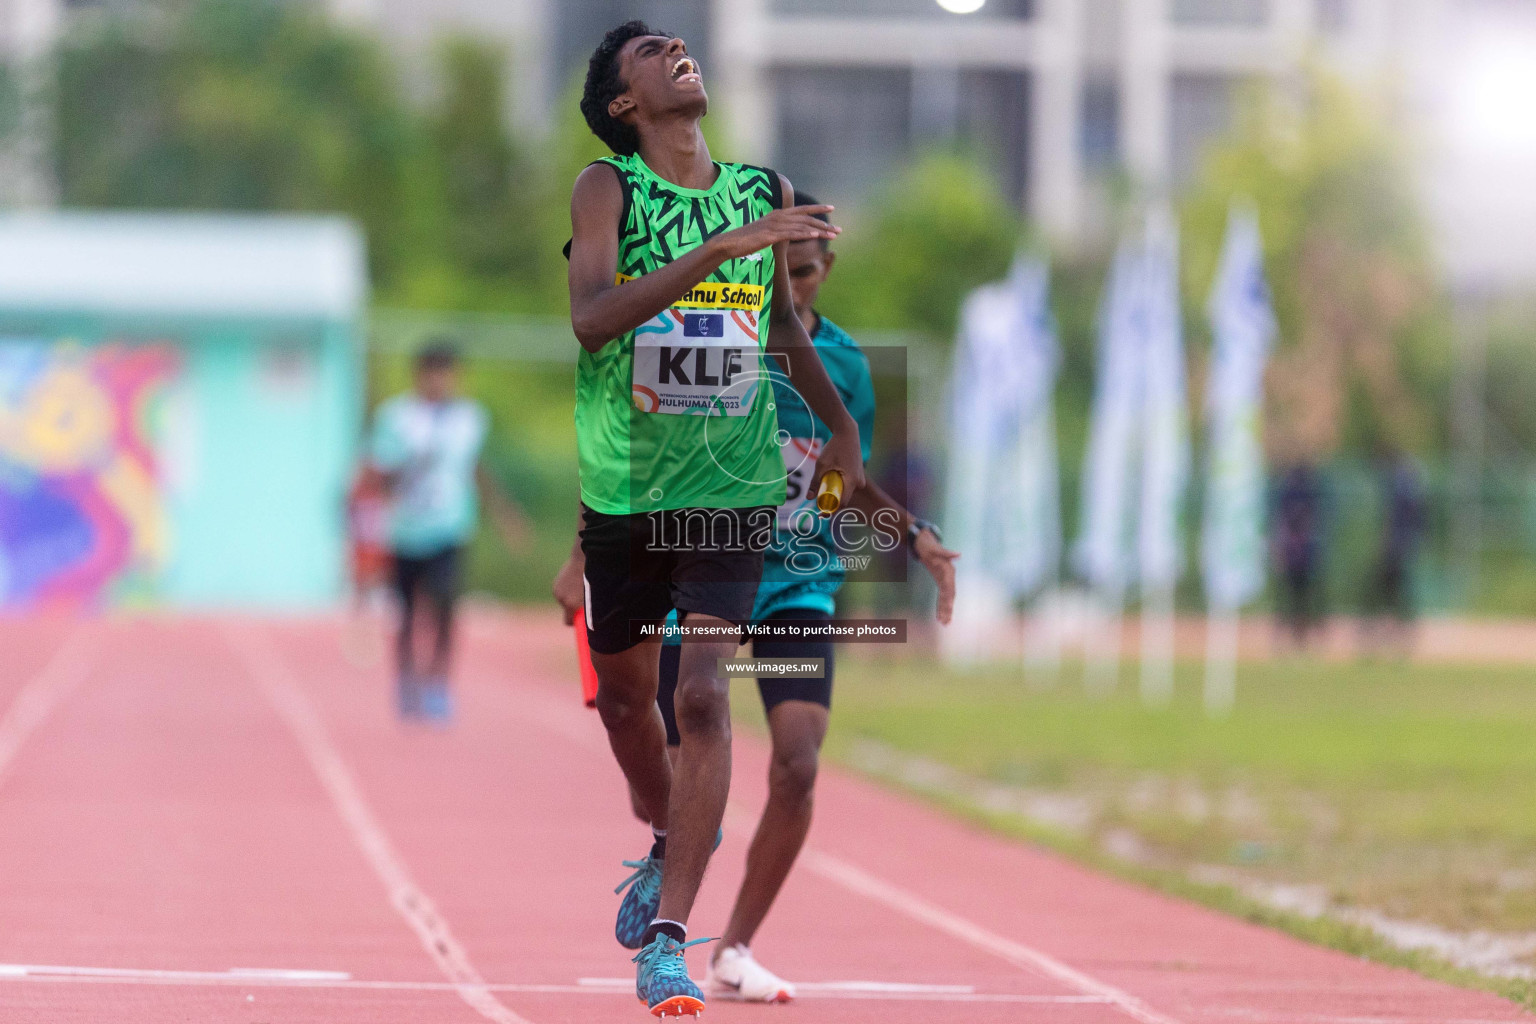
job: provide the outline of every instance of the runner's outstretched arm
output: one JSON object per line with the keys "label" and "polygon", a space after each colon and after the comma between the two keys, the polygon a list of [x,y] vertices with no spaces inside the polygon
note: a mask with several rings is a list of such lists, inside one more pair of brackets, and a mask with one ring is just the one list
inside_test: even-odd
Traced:
{"label": "runner's outstretched arm", "polygon": [[[960,553],[946,549],[932,532],[924,530],[917,535],[913,553],[934,580],[939,592],[935,617],[942,625],[948,625],[952,618],[955,593],[955,571],[953,563]],[[867,480],[864,489],[852,496],[850,505],[872,514],[883,510],[894,511],[898,517],[897,527],[902,537],[906,537],[916,518],[888,494],[874,480]]]}
{"label": "runner's outstretched arm", "polygon": [[[779,356],[793,387],[811,410],[832,432],[822,449],[811,485],[814,491],[825,472],[834,471],[842,472],[846,495],[857,491],[866,484],[858,426],[845,407],[795,309],[789,272],[788,245],[791,241],[813,240],[812,236],[801,238],[786,238],[775,243],[775,268],[766,352]],[[831,206],[793,207],[794,190],[788,179],[779,175],[786,209],[774,212],[817,211],[831,212]]]}
{"label": "runner's outstretched arm", "polygon": [[476,484],[483,504],[503,543],[511,553],[522,554],[531,546],[533,533],[531,522],[519,503],[492,473],[488,472],[483,464],[478,464],[475,471]]}
{"label": "runner's outstretched arm", "polygon": [[[841,230],[816,218],[815,214],[829,212],[830,206],[778,209],[738,229],[720,234],[661,268],[623,284],[615,284],[618,265],[618,237],[624,202],[621,187],[611,167],[595,163],[580,174],[573,189],[571,209],[572,235],[568,281],[573,329],[580,344],[589,352],[596,352],[608,343],[658,316],[727,261],[792,241],[833,239]],[[787,278],[775,284],[788,291]]]}

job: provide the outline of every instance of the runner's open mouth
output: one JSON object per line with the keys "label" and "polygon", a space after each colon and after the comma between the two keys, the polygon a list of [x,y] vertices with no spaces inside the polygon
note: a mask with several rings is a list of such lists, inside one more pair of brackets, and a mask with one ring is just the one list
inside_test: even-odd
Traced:
{"label": "runner's open mouth", "polygon": [[671,76],[674,81],[681,81],[691,76],[693,81],[702,81],[697,63],[691,57],[683,56],[674,65],[671,72]]}

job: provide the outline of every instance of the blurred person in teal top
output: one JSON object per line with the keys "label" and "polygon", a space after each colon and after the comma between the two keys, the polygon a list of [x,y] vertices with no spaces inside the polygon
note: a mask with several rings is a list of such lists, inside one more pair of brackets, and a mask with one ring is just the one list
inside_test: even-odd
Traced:
{"label": "blurred person in teal top", "polygon": [[[526,545],[527,525],[520,509],[481,468],[480,457],[490,425],[486,412],[477,402],[459,395],[459,357],[452,344],[438,339],[424,347],[415,357],[413,390],[387,400],[377,410],[370,447],[371,469],[382,477],[389,497],[389,532],[394,584],[401,612],[396,642],[398,697],[402,716],[445,720],[452,715],[447,680],[451,654],[454,614],[462,583],[462,550],[475,534],[482,495],[508,548],[517,550]],[[417,635],[424,630],[431,636],[428,655],[417,655]]]}
{"label": "blurred person in teal top", "polygon": [[[789,609],[831,616],[835,609],[835,595],[847,576],[832,535],[832,519],[817,515],[810,482],[821,440],[828,436],[827,428],[812,413],[782,372],[771,374],[786,472],[787,500],[778,508],[779,529],[765,552],[764,571],[757,593],[752,619],[760,621]],[[806,306],[813,323],[806,325],[826,369],[860,431],[862,459],[869,460],[875,420],[875,397],[868,359],[851,336],[828,319]],[[818,267],[816,273],[824,277],[836,253],[825,251],[826,269]],[[812,251],[818,243],[797,243]],[[791,266],[791,280],[796,283],[795,270],[804,268]]]}

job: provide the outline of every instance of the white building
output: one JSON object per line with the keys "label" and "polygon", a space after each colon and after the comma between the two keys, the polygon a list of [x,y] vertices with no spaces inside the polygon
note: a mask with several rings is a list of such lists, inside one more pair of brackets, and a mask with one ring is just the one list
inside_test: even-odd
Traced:
{"label": "white building", "polygon": [[1107,184],[1121,173],[1148,195],[1174,191],[1196,167],[1205,144],[1229,129],[1239,83],[1256,76],[1285,81],[1315,59],[1375,93],[1399,119],[1422,159],[1423,181],[1451,272],[1464,281],[1536,281],[1536,205],[1536,117],[1536,8],[1527,0],[985,0],[973,14],[954,14],[940,6],[969,6],[964,0],[326,0],[335,10],[372,21],[388,36],[417,45],[448,28],[508,40],[521,123],[534,128],[580,76],[587,55],[605,28],[632,16],[685,36],[704,62],[714,98],[733,128],[732,155],[779,167],[808,190],[839,199],[855,198],[922,147],[961,141],[985,156],[997,178],[1050,235],[1069,244],[1103,232],[1108,211]]}
{"label": "white building", "polygon": [[[1285,80],[1315,58],[1384,96],[1414,139],[1450,266],[1460,277],[1536,280],[1536,248],[1519,241],[1536,235],[1536,153],[1536,8],[1529,0],[985,0],[973,14],[952,14],[942,6],[970,6],[978,0],[309,0],[326,5],[336,16],[373,27],[407,52],[421,52],[445,32],[469,33],[507,46],[518,125],[537,131],[582,72],[587,55],[606,27],[634,16],[685,36],[702,59],[714,98],[733,129],[732,156],[775,165],[809,190],[847,203],[923,146],[963,141],[985,156],[1001,182],[1051,235],[1070,244],[1103,230],[1105,183],[1122,171],[1147,194],[1173,191],[1196,165],[1205,142],[1229,129],[1237,83],[1254,76]],[[147,0],[0,0],[0,51],[22,60],[41,51],[72,10]],[[14,141],[0,159],[4,172],[28,154]],[[46,194],[46,188],[13,188],[12,201]]]}
{"label": "white building", "polygon": [[[816,192],[837,195],[875,182],[892,162],[926,144],[963,137],[985,153],[1002,181],[1050,234],[1069,243],[1102,226],[1104,181],[1118,169],[1152,195],[1174,189],[1196,166],[1205,143],[1229,129],[1237,84],[1254,76],[1279,79],[1296,76],[1307,60],[1318,60],[1388,100],[1424,158],[1424,183],[1442,225],[1446,256],[1460,274],[1536,277],[1536,251],[1502,230],[1526,192],[1514,184],[1536,178],[1536,26],[1522,23],[1534,5],[1497,0],[987,0],[974,14],[950,14],[935,0],[714,0],[715,94],[731,112],[739,153],[778,166]],[[1460,128],[1479,117],[1506,120],[1486,133],[1526,135],[1521,153],[1468,153]],[[1489,37],[1498,42],[1509,82],[1485,81],[1471,105],[1503,102],[1503,110],[1469,112],[1463,80],[1481,75]],[[1517,214],[1536,229],[1536,206]],[[1503,156],[1498,168],[1481,157]]]}

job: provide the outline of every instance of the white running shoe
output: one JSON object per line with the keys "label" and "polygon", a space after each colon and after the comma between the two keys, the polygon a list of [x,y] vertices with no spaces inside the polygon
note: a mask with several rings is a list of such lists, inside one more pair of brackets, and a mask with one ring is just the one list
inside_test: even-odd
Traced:
{"label": "white running shoe", "polygon": [[721,997],[764,1003],[786,1003],[796,998],[794,985],[779,978],[756,961],[747,946],[738,944],[722,949],[710,963],[706,974],[705,985],[708,993]]}

